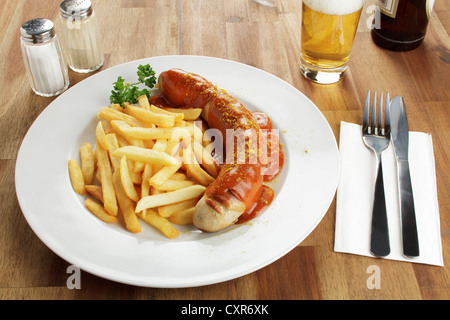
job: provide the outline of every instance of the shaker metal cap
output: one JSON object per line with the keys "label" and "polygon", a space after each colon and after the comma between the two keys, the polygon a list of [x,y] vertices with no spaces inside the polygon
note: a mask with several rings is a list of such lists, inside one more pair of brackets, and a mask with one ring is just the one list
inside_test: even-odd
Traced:
{"label": "shaker metal cap", "polygon": [[92,14],[93,10],[92,8],[92,4],[90,0],[64,0],[60,5],[60,9],[62,17],[67,18],[73,17],[72,18],[84,19],[88,17]]}
{"label": "shaker metal cap", "polygon": [[28,21],[23,24],[20,29],[20,32],[23,39],[29,42],[38,43],[42,43],[50,40],[55,34],[53,21],[43,18],[37,18]]}

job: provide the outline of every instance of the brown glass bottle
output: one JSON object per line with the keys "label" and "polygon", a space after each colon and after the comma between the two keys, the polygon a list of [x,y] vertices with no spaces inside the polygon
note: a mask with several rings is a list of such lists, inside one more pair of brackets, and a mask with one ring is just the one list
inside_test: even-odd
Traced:
{"label": "brown glass bottle", "polygon": [[375,20],[374,27],[371,32],[373,41],[379,46],[394,51],[406,51],[414,49],[418,47],[422,44],[426,33],[430,15],[434,0],[377,0],[378,11],[375,15]]}

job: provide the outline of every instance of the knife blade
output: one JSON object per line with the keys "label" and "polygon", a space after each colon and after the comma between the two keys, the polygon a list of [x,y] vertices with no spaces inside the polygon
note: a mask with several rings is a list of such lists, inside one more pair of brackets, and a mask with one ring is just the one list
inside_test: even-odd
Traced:
{"label": "knife blade", "polygon": [[409,132],[405,107],[403,97],[397,96],[391,101],[391,112],[390,116],[391,124],[391,138],[396,160],[399,189],[400,203],[400,209],[402,233],[403,254],[408,257],[416,257],[420,255],[414,203],[410,174],[408,155],[409,147]]}

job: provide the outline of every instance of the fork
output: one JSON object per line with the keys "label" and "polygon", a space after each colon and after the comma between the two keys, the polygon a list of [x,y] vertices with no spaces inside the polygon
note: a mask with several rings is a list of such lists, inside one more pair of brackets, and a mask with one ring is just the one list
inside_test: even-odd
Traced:
{"label": "fork", "polygon": [[378,110],[378,120],[376,125],[376,111],[377,107],[376,100],[377,92],[374,93],[371,120],[369,124],[370,94],[370,89],[366,98],[363,117],[363,125],[362,130],[364,144],[375,153],[377,162],[376,181],[374,192],[374,197],[372,214],[371,233],[370,250],[373,255],[381,257],[387,256],[390,252],[388,227],[384,189],[383,175],[382,171],[381,154],[388,146],[390,142],[390,111],[389,92],[386,96],[384,119],[384,128],[382,124],[383,110],[383,93],[381,92]]}

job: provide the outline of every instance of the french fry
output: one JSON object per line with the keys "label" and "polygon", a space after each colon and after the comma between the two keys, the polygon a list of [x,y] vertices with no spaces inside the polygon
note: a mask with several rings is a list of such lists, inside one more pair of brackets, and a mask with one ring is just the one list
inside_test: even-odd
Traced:
{"label": "french fry", "polygon": [[150,108],[150,104],[147,95],[142,95],[137,98],[140,107],[149,110]]}
{"label": "french fry", "polygon": [[165,182],[179,170],[181,166],[181,160],[178,164],[170,166],[165,166],[160,169],[150,180],[150,185],[156,188],[158,188],[162,186]]}
{"label": "french fry", "polygon": [[181,157],[182,143],[179,141],[175,141],[169,140],[167,144],[166,151],[165,151],[166,153],[171,155],[176,158]]}
{"label": "french fry", "polygon": [[184,113],[178,113],[170,112],[164,109],[156,107],[156,106],[150,104],[147,95],[143,95],[137,98],[140,107],[153,112],[155,113],[159,113],[169,115],[174,117],[174,121],[177,122],[181,121],[184,117]]}
{"label": "french fry", "polygon": [[95,199],[102,203],[103,203],[103,199],[102,190],[100,186],[94,185],[86,185],[85,188],[86,192],[90,195]]}
{"label": "french fry", "polygon": [[108,147],[106,143],[106,135],[103,127],[103,123],[100,121],[99,121],[96,127],[95,133],[97,142],[100,143],[105,150],[108,150]]}
{"label": "french fry", "polygon": [[112,154],[113,157],[121,157],[125,155],[129,160],[133,160],[138,161],[144,163],[156,164],[167,165],[176,165],[180,162],[177,159],[169,155],[164,152],[157,151],[140,147],[132,146],[126,146],[115,150]]}
{"label": "french fry", "polygon": [[175,123],[182,121],[184,119],[184,115],[183,113],[173,112],[168,111],[165,109],[160,108],[153,105],[149,105],[149,110],[153,112],[158,113],[169,115],[174,117]]}
{"label": "french fry", "polygon": [[123,109],[120,104],[112,104],[111,103],[110,108],[121,112],[123,111]]}
{"label": "french fry", "polygon": [[[107,146],[108,146],[109,154],[110,154],[119,148],[119,143],[117,137],[115,133],[110,133],[112,134],[107,134],[105,138]],[[116,170],[119,166],[120,168],[120,159],[115,157],[110,157],[111,162],[113,169],[114,170]]]}
{"label": "french fry", "polygon": [[195,206],[200,198],[194,198],[192,199],[191,199],[176,203],[162,206],[158,207],[158,211],[159,215],[166,218],[169,217],[177,212],[185,210]]}
{"label": "french fry", "polygon": [[135,202],[139,201],[139,197],[134,186],[134,184],[128,167],[127,160],[126,156],[122,156],[120,164],[120,176],[122,185],[128,197]]}
{"label": "french fry", "polygon": [[125,113],[145,122],[154,124],[161,127],[173,127],[175,122],[175,117],[171,115],[166,114],[158,113],[142,108],[131,105],[127,105],[124,111]]}
{"label": "french fry", "polygon": [[[122,136],[127,140],[129,144],[139,147],[145,148],[145,144],[144,141],[134,139],[130,137],[123,132],[123,128],[128,127],[130,126],[125,122],[121,121],[113,120],[112,122],[111,120],[111,125],[114,131],[118,134]],[[138,172],[142,172],[144,169],[144,164],[142,163],[136,162],[133,168],[133,172],[138,173]]]}
{"label": "french fry", "polygon": [[[163,139],[157,139],[152,148],[152,150],[154,150],[160,152],[165,152],[167,147],[167,140]],[[154,164],[152,167],[155,172],[159,171],[163,166],[159,164]]]}
{"label": "french fry", "polygon": [[95,174],[97,180],[100,185],[101,185],[101,181],[100,170],[97,170]]}
{"label": "french fry", "polygon": [[202,112],[202,109],[200,108],[166,108],[165,110],[169,112],[178,113],[182,113],[184,116],[184,120],[197,120],[200,116]]}
{"label": "french fry", "polygon": [[190,207],[192,208],[185,209],[181,211],[179,211],[172,215],[168,218],[169,221],[175,224],[182,225],[188,225],[193,223],[193,217],[195,213],[195,207]]}
{"label": "french fry", "polygon": [[149,209],[147,209],[137,213],[137,215],[143,220],[154,227],[161,231],[164,235],[170,239],[173,239],[179,236],[180,232],[166,219],[158,215],[158,213],[153,210]]}
{"label": "french fry", "polygon": [[152,175],[153,172],[152,165],[148,164],[146,164],[144,170],[142,174],[141,183],[141,197],[148,196],[150,193],[150,184],[149,180]]}
{"label": "french fry", "polygon": [[80,153],[81,165],[81,169],[83,176],[85,184],[91,184],[93,180],[94,176],[95,168],[95,157],[92,146],[90,143],[86,142],[81,147],[79,151]]}
{"label": "french fry", "polygon": [[189,126],[185,127],[181,127],[159,128],[154,128],[132,127],[124,127],[122,132],[131,138],[136,139],[142,140],[157,139],[163,139],[175,141],[179,141],[180,139],[189,141],[194,132],[193,126]]}
{"label": "french fry", "polygon": [[123,121],[132,126],[143,127],[152,126],[152,125],[144,123],[134,117],[117,110],[113,108],[104,107],[98,112],[97,116],[99,119],[104,120],[110,122],[114,120],[116,120]]}
{"label": "french fry", "polygon": [[186,169],[188,176],[192,177],[202,185],[207,186],[211,184],[215,179],[205,171],[197,162],[193,153],[190,143],[183,151],[183,163]]}
{"label": "french fry", "polygon": [[217,167],[217,162],[214,158],[208,151],[208,149],[204,148],[202,144],[196,141],[193,141],[193,149],[196,160],[201,163],[201,165],[213,178],[217,178],[218,174],[220,170],[218,166]]}
{"label": "french fry", "polygon": [[178,172],[174,173],[171,177],[171,179],[178,180],[186,180],[187,178],[187,177],[184,173],[180,172]]}
{"label": "french fry", "polygon": [[194,182],[189,180],[179,180],[167,179],[162,185],[158,186],[153,186],[157,189],[161,191],[172,191],[185,188],[189,186],[195,185],[194,184]]}
{"label": "french fry", "polygon": [[197,120],[196,122],[190,121],[189,123],[193,128],[194,133],[193,136],[193,141],[197,142],[202,143],[203,136],[203,132],[201,128],[198,126],[197,125]]}
{"label": "french fry", "polygon": [[[142,184],[142,174],[141,172],[137,172],[133,171],[136,170],[136,165],[135,165],[133,170],[130,174],[133,184],[138,185]],[[142,164],[143,168],[145,168],[145,165],[147,164]],[[136,164],[141,165],[141,163],[135,162]]]}
{"label": "french fry", "polygon": [[104,128],[105,135],[109,134],[114,133],[113,129],[110,122],[106,122],[106,124]]}
{"label": "french fry", "polygon": [[68,162],[68,166],[71,183],[73,188],[75,192],[81,195],[85,195],[85,184],[84,179],[81,168],[80,167],[77,161],[71,158]]}
{"label": "french fry", "polygon": [[143,142],[146,148],[151,149],[152,149],[154,145],[154,141],[152,140],[143,140]]}
{"label": "french fry", "polygon": [[163,139],[158,139],[154,144],[152,148],[153,150],[161,152],[165,152],[165,151],[167,147],[167,140]]}
{"label": "french fry", "polygon": [[117,217],[111,215],[106,212],[102,205],[101,205],[90,198],[86,198],[85,203],[86,206],[91,213],[92,213],[101,220],[108,223],[113,223],[118,221]]}
{"label": "french fry", "polygon": [[158,207],[159,206],[166,205],[183,201],[191,199],[200,197],[206,191],[206,187],[199,185],[194,185],[185,188],[169,192],[152,195],[147,196],[140,199],[136,206],[136,212],[139,212],[145,209]]}
{"label": "french fry", "polygon": [[119,147],[122,147],[132,145],[121,135],[116,135],[116,138],[118,142]]}
{"label": "french fry", "polygon": [[150,195],[155,195],[159,194],[164,193],[164,192],[157,189],[153,187],[151,187],[150,190]]}
{"label": "french fry", "polygon": [[119,205],[121,211],[124,219],[127,230],[134,233],[138,233],[142,230],[134,208],[134,203],[127,195],[124,189],[121,181],[120,174],[121,168],[118,168],[115,172],[114,170],[113,179],[114,187],[117,194],[117,198]]}
{"label": "french fry", "polygon": [[110,122],[113,129],[116,134],[121,136],[131,145],[142,147],[144,147],[145,146],[143,142],[143,141],[134,138],[130,136],[125,132],[124,133],[124,129],[129,128],[131,126],[124,121],[118,120],[113,120]]}
{"label": "french fry", "polygon": [[98,169],[100,173],[100,176],[102,188],[102,193],[104,201],[104,207],[107,212],[113,216],[117,216],[118,210],[117,201],[115,193],[115,189],[113,185],[112,176],[111,166],[107,151],[97,142],[96,152],[97,152],[98,165]]}
{"label": "french fry", "polygon": [[175,127],[185,127],[187,126],[187,122],[183,120],[182,121],[176,122],[174,126]]}

